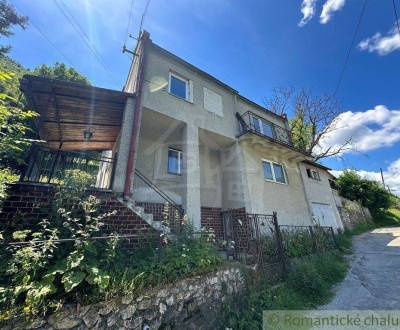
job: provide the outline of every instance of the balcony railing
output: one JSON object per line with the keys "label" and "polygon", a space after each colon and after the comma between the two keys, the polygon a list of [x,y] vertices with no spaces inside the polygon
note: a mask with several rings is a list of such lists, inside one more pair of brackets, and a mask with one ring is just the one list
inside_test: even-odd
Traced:
{"label": "balcony railing", "polygon": [[27,167],[21,176],[20,181],[27,182],[45,183],[63,185],[68,174],[85,175],[89,178],[89,187],[93,188],[110,189],[112,185],[114,167],[114,163],[113,159],[104,155],[104,153],[92,152],[74,152],[51,149],[39,146],[33,146],[30,159]]}
{"label": "balcony railing", "polygon": [[240,135],[242,135],[250,132],[267,138],[287,145],[292,146],[291,136],[289,131],[250,111],[248,111],[241,116],[238,112],[236,115],[240,125]]}

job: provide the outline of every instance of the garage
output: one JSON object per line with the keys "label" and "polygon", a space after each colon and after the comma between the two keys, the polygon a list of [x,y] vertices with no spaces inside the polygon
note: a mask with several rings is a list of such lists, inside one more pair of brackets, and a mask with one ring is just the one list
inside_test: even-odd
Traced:
{"label": "garage", "polygon": [[322,226],[334,227],[336,229],[337,225],[334,212],[331,205],[327,204],[317,203],[312,203],[312,211],[316,221]]}

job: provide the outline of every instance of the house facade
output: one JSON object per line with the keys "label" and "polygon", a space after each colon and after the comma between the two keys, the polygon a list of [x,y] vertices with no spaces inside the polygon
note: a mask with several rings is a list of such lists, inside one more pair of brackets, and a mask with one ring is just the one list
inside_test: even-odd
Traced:
{"label": "house facade", "polygon": [[[196,231],[204,227],[214,229],[218,238],[232,237],[231,232],[242,232],[239,238],[242,246],[264,227],[274,231],[272,217],[281,225],[307,226],[317,224],[338,229],[343,227],[329,182],[329,169],[313,161],[311,156],[293,147],[286,115],[278,115],[248,99],[231,87],[152,42],[148,33],[143,32],[132,55],[133,59],[123,92],[27,75],[22,78],[20,90],[24,93],[30,108],[39,113],[36,124],[40,139],[45,142],[33,148],[19,182],[12,187],[10,197],[0,213],[0,224],[6,227],[17,214],[23,214],[26,221],[37,221],[50,202],[54,185],[62,185],[66,174],[78,169],[91,177],[90,189],[103,196],[105,205],[112,205],[120,210],[110,221],[112,228],[125,235],[133,235],[144,230],[149,232],[177,230],[185,212]],[[232,227],[232,223],[240,224],[247,220],[246,228]],[[169,226],[163,225],[166,217]]]}
{"label": "house facade", "polygon": [[[278,115],[244,97],[236,90],[152,42],[148,33],[144,32],[134,52],[133,60],[124,91],[136,95],[136,104],[130,116],[125,112],[120,136],[114,148],[117,158],[117,176],[113,186],[114,191],[123,193],[130,166],[147,178],[177,204],[182,206],[196,229],[221,221],[221,212],[242,209],[251,214],[270,214],[277,212],[280,224],[295,225],[312,225],[317,221],[326,226],[342,228],[329,183],[327,168],[313,162],[311,157],[292,146],[287,117]],[[145,182],[133,176],[128,198],[134,200],[135,205],[144,206],[163,204],[163,197],[155,193]],[[134,149],[133,160],[126,171],[128,148]],[[318,176],[318,180],[309,177],[311,167]],[[135,127],[133,118],[136,114],[138,122]]]}

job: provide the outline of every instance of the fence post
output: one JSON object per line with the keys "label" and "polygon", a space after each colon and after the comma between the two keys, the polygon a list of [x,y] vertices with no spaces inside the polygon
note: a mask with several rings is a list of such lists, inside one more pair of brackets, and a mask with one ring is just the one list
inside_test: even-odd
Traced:
{"label": "fence post", "polygon": [[277,243],[278,253],[281,260],[283,277],[286,277],[287,269],[286,259],[285,252],[283,244],[282,236],[280,230],[278,223],[277,216],[277,212],[273,212],[273,222],[275,230],[275,234]]}
{"label": "fence post", "polygon": [[339,247],[339,245],[336,239],[336,237],[334,233],[333,227],[329,227],[330,229],[330,230],[332,237],[333,242],[336,249],[340,248]]}
{"label": "fence post", "polygon": [[309,226],[309,231],[311,236],[312,242],[312,246],[314,254],[315,253],[317,253],[317,244],[315,234],[312,226]]}

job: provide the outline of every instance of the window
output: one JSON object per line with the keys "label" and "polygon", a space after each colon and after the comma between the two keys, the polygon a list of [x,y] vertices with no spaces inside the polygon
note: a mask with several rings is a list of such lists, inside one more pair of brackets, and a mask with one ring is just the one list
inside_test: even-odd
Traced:
{"label": "window", "polygon": [[180,175],[181,173],[181,169],[182,153],[181,151],[171,148],[169,148],[168,151],[168,173],[171,174]]}
{"label": "window", "polygon": [[320,181],[321,180],[320,177],[319,172],[317,170],[311,169],[307,168],[309,169],[305,169],[307,170],[307,174],[309,178]]}
{"label": "window", "polygon": [[273,124],[267,121],[257,117],[253,116],[252,119],[253,126],[256,132],[260,133],[263,135],[273,138],[275,138]]}
{"label": "window", "polygon": [[264,176],[265,180],[271,181],[283,184],[287,184],[287,181],[285,172],[284,167],[280,164],[276,163],[266,160],[262,160]]}
{"label": "window", "polygon": [[275,181],[274,180],[274,178],[272,170],[271,163],[269,162],[263,161],[264,178],[267,180]]}
{"label": "window", "polygon": [[204,108],[210,112],[212,112],[222,117],[223,115],[223,110],[222,99],[221,95],[218,94],[209,89],[204,87],[203,89],[204,95]]}
{"label": "window", "polygon": [[169,82],[169,93],[170,93],[178,97],[192,102],[192,85],[190,80],[189,82],[189,80],[172,73],[170,73]]}

